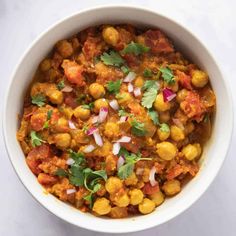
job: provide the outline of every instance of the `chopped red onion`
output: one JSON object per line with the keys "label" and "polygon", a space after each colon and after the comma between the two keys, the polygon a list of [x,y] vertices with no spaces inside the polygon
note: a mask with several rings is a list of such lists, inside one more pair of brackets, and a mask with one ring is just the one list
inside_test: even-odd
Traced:
{"label": "chopped red onion", "polygon": [[112,109],[117,110],[119,109],[119,105],[117,101],[118,100],[113,99],[115,100],[110,101],[109,104],[112,108]]}
{"label": "chopped red onion", "polygon": [[92,152],[95,148],[93,145],[90,145],[86,146],[83,150],[83,152],[88,153]]}
{"label": "chopped red onion", "polygon": [[125,160],[123,156],[120,156],[117,161],[117,169],[119,169],[125,162]]}
{"label": "chopped red onion", "polygon": [[121,116],[120,119],[121,124],[122,123],[127,121],[128,120],[128,116]]}
{"label": "chopped red onion", "polygon": [[91,135],[98,130],[97,129],[96,127],[92,127],[88,130],[87,131],[87,135]]}
{"label": "chopped red onion", "polygon": [[154,165],[150,171],[149,175],[149,179],[151,186],[154,186],[158,184],[158,183],[155,179],[155,177],[156,169]]}
{"label": "chopped red onion", "polygon": [[99,112],[98,118],[98,122],[100,123],[104,122],[108,114],[108,108],[104,107],[102,107]]}
{"label": "chopped red onion", "polygon": [[98,116],[94,116],[92,119],[92,124],[94,124],[98,122]]}
{"label": "chopped red onion", "polygon": [[131,92],[129,93],[133,92],[134,88],[132,84],[130,82],[128,85],[128,92]]}
{"label": "chopped red onion", "polygon": [[122,137],[118,140],[115,142],[120,143],[129,143],[131,141],[131,137],[125,136]]}
{"label": "chopped red onion", "polygon": [[67,165],[71,165],[74,164],[75,161],[71,158],[67,159],[66,163]]}
{"label": "chopped red onion", "polygon": [[174,93],[171,89],[167,88],[164,88],[163,90],[163,94],[164,102],[170,101],[176,97],[176,93]]}
{"label": "chopped red onion", "polygon": [[68,85],[65,85],[65,87],[60,91],[65,92],[70,92],[74,89],[70,86]]}
{"label": "chopped red onion", "polygon": [[70,130],[71,129],[76,129],[76,127],[74,123],[70,120],[68,122]]}
{"label": "chopped red onion", "polygon": [[117,155],[119,152],[121,147],[119,142],[118,144],[117,142],[113,144],[113,151],[112,151],[114,155]]}
{"label": "chopped red onion", "polygon": [[97,129],[94,133],[93,131],[93,136],[95,141],[97,145],[101,147],[102,145],[103,147],[103,141],[101,136],[100,135],[98,130]]}
{"label": "chopped red onion", "polygon": [[66,192],[68,195],[76,192],[76,190],[74,189],[67,189]]}
{"label": "chopped red onion", "polygon": [[141,95],[141,89],[137,87],[137,88],[134,89],[134,96],[137,97]]}
{"label": "chopped red onion", "polygon": [[181,129],[184,130],[184,127],[181,121],[179,120],[181,119],[176,118],[172,118],[173,123]]}
{"label": "chopped red onion", "polygon": [[133,81],[135,79],[136,75],[137,74],[133,72],[129,72],[127,76],[124,78],[124,82],[128,82],[128,83]]}

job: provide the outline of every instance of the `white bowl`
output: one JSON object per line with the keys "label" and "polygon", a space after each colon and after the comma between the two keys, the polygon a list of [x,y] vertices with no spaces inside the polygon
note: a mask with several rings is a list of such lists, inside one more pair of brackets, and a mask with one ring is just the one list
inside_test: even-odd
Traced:
{"label": "white bowl", "polygon": [[[233,123],[232,100],[226,83],[218,66],[208,51],[198,39],[191,33],[173,20],[152,11],[134,7],[122,6],[110,6],[108,7],[100,7],[80,12],[69,17],[59,22],[45,32],[31,45],[22,58],[16,68],[11,79],[11,83],[8,89],[3,116],[3,126],[5,142],[11,162],[22,182],[31,194],[47,209],[62,219],[77,226],[95,231],[113,233],[117,233],[132,232],[147,229],[161,224],[175,217],[188,208],[203,194],[215,177],[221,166],[225,158],[230,142]],[[16,139],[16,134],[18,127],[18,115],[21,111],[25,92],[40,61],[46,56],[53,46],[59,39],[63,39],[89,26],[102,24],[103,23],[130,23],[140,26],[146,26],[157,27],[163,30],[174,42],[177,48],[203,69],[207,71],[211,79],[212,86],[215,92],[217,99],[217,106],[212,137],[204,149],[200,172],[195,178],[188,183],[178,195],[166,201],[152,213],[148,215],[138,216],[125,219],[112,219],[98,218],[88,213],[83,213],[68,205],[58,200],[53,196],[44,194],[41,186],[26,164],[24,155],[19,144]]]}

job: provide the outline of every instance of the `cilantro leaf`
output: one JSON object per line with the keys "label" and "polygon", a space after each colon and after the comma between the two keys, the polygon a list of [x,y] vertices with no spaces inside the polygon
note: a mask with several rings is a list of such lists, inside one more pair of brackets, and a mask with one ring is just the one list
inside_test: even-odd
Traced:
{"label": "cilantro leaf", "polygon": [[124,74],[128,74],[130,71],[129,67],[124,65],[125,66],[121,66],[121,69]]}
{"label": "cilantro leaf", "polygon": [[126,116],[128,114],[125,110],[121,108],[120,110],[119,108],[118,114],[121,118],[121,116]]}
{"label": "cilantro leaf", "polygon": [[68,174],[64,169],[58,168],[54,174],[61,177],[67,177],[68,175]]}
{"label": "cilantro leaf", "polygon": [[163,123],[160,125],[160,129],[162,132],[166,132],[166,133],[170,132],[170,129],[168,125],[169,124]]}
{"label": "cilantro leaf", "polygon": [[143,73],[143,76],[146,77],[152,77],[153,75],[152,71],[149,69],[145,69]]}
{"label": "cilantro leaf", "polygon": [[31,131],[30,135],[31,139],[31,143],[33,147],[40,146],[41,144],[45,142],[45,141],[41,139],[41,138],[35,131]]}
{"label": "cilantro leaf", "polygon": [[142,90],[147,90],[154,87],[154,88],[158,88],[157,82],[154,80],[146,80],[142,88]]}
{"label": "cilantro leaf", "polygon": [[32,96],[32,104],[34,104],[40,107],[44,106],[45,104],[46,99],[44,95],[40,94],[36,94],[38,95]]}
{"label": "cilantro leaf", "polygon": [[69,179],[70,183],[76,186],[83,186],[84,182],[84,178],[82,177],[84,177],[82,173],[83,172],[79,172],[81,173],[81,176],[79,176],[69,175]]}
{"label": "cilantro leaf", "polygon": [[119,178],[123,179],[127,179],[133,172],[134,168],[134,163],[128,162],[130,163],[127,163],[122,166],[118,169],[118,173],[117,173],[119,177]]}
{"label": "cilantro leaf", "polygon": [[155,101],[157,94],[157,89],[153,88],[151,88],[147,90],[143,95],[141,103],[143,107],[148,108],[148,109],[152,107],[154,101]]}
{"label": "cilantro leaf", "polygon": [[120,55],[120,54],[114,51],[110,51],[110,53],[106,53],[105,51],[101,57],[102,62],[106,65],[109,65],[119,67],[124,64],[125,61],[123,59]]}
{"label": "cilantro leaf", "polygon": [[49,110],[47,113],[47,119],[43,126],[44,130],[46,128],[49,128],[49,122],[51,118],[53,111],[54,110]]}
{"label": "cilantro leaf", "polygon": [[65,86],[64,80],[61,80],[57,85],[58,90],[62,90]]}
{"label": "cilantro leaf", "polygon": [[81,105],[82,108],[90,110],[94,108],[94,102],[92,102],[88,104]]}
{"label": "cilantro leaf", "polygon": [[123,54],[127,54],[132,53],[137,56],[137,55],[141,55],[140,54],[148,52],[150,49],[151,48],[147,47],[146,46],[142,44],[136,43],[132,41],[132,42],[127,45],[121,52]]}
{"label": "cilantro leaf", "polygon": [[75,162],[77,165],[84,165],[86,161],[83,153],[74,152],[73,150],[69,150],[70,158],[72,158]]}
{"label": "cilantro leaf", "polygon": [[124,156],[126,158],[129,154],[129,152],[127,151],[128,150],[123,147],[121,147],[119,151],[118,156]]}
{"label": "cilantro leaf", "polygon": [[170,68],[166,67],[165,68],[161,68],[158,70],[160,70],[162,74],[162,78],[165,79],[163,80],[169,84],[175,83],[173,72]]}
{"label": "cilantro leaf", "polygon": [[107,90],[111,93],[115,94],[119,93],[122,82],[121,80],[117,80],[115,81],[109,81],[106,85]]}
{"label": "cilantro leaf", "polygon": [[134,120],[131,122],[132,128],[131,126],[131,131],[134,135],[139,136],[145,136],[145,135],[147,132],[145,129],[144,123],[139,122],[139,121]]}
{"label": "cilantro leaf", "polygon": [[159,119],[158,113],[152,109],[149,109],[148,112],[148,114],[155,125],[156,125],[160,124]]}

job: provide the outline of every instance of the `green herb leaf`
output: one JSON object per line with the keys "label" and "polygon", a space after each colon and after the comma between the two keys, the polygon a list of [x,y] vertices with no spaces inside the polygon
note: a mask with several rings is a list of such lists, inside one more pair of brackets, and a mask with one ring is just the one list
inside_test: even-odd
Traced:
{"label": "green herb leaf", "polygon": [[157,91],[158,92],[156,88],[151,88],[147,90],[143,95],[141,103],[143,107],[148,108],[148,109],[152,107],[154,101],[155,101],[157,95]]}
{"label": "green herb leaf", "polygon": [[118,169],[118,173],[117,173],[120,179],[126,179],[133,173],[134,167],[134,163],[129,162],[129,163],[126,164],[122,166]]}
{"label": "green herb leaf", "polygon": [[141,55],[140,54],[148,52],[150,49],[150,48],[145,46],[145,45],[137,43],[136,43],[132,41],[132,42],[125,47],[121,52],[123,54],[127,54],[132,53],[137,56],[137,55]]}
{"label": "green herb leaf", "polygon": [[81,105],[81,107],[85,109],[92,110],[94,107],[94,102],[92,102],[88,104]]}
{"label": "green herb leaf", "polygon": [[143,73],[143,76],[146,77],[152,77],[153,75],[152,71],[149,69],[145,69]]}
{"label": "green herb leaf", "polygon": [[67,177],[68,175],[68,174],[64,169],[58,168],[54,174],[61,177]]}
{"label": "green herb leaf", "polygon": [[158,85],[156,81],[154,80],[146,80],[142,88],[142,90],[147,90],[151,88],[157,88],[158,90]]}
{"label": "green herb leaf", "polygon": [[44,106],[45,104],[46,99],[44,95],[40,94],[36,94],[38,95],[32,96],[32,104],[34,104],[40,107]]}
{"label": "green herb leaf", "polygon": [[145,136],[145,135],[147,132],[145,129],[144,123],[138,122],[140,121],[133,120],[131,123],[132,126],[131,131],[134,135],[139,136]]}
{"label": "green herb leaf", "polygon": [[128,114],[125,110],[121,108],[120,110],[119,108],[118,114],[121,118],[121,116],[126,116]]}
{"label": "green herb leaf", "polygon": [[61,80],[57,85],[58,90],[62,90],[65,86],[64,80]]}
{"label": "green herb leaf", "polygon": [[163,123],[160,125],[160,129],[162,132],[166,132],[166,133],[170,132],[170,129],[168,125],[169,124]]}
{"label": "green herb leaf", "polygon": [[83,179],[84,175],[83,177],[82,173],[80,177],[71,175],[69,175],[69,180],[72,185],[79,186],[83,186],[84,182],[84,177]]}
{"label": "green herb leaf", "polygon": [[129,152],[127,151],[128,150],[123,147],[121,147],[119,151],[118,156],[124,156],[126,158],[129,154]]}
{"label": "green herb leaf", "polygon": [[121,80],[117,80],[115,81],[109,81],[106,86],[108,91],[111,93],[115,94],[119,93],[122,82]]}
{"label": "green herb leaf", "polygon": [[109,65],[119,67],[124,64],[125,61],[123,59],[120,55],[120,54],[114,51],[110,51],[110,53],[106,53],[105,51],[101,57],[102,62],[106,65]]}
{"label": "green herb leaf", "polygon": [[80,94],[76,100],[77,104],[81,104],[83,101],[84,99],[85,101],[86,95],[84,94]]}
{"label": "green herb leaf", "polygon": [[167,68],[161,68],[158,70],[160,70],[162,74],[162,78],[165,79],[163,80],[169,84],[171,84],[175,83],[173,72],[170,68],[166,67]]}
{"label": "green herb leaf", "polygon": [[148,114],[155,125],[156,125],[160,124],[159,119],[158,113],[152,109],[149,109],[148,112]]}
{"label": "green herb leaf", "polygon": [[83,153],[74,152],[73,150],[69,150],[70,157],[74,160],[77,165],[84,165],[86,161]]}
{"label": "green herb leaf", "polygon": [[38,146],[39,146],[43,143],[45,142],[45,141],[41,139],[39,135],[34,131],[31,131],[30,135],[31,139],[31,143],[33,147]]}
{"label": "green herb leaf", "polygon": [[127,66],[121,66],[121,69],[124,74],[128,74],[130,71],[129,67]]}
{"label": "green herb leaf", "polygon": [[43,129],[49,128],[49,122],[51,118],[53,111],[54,110],[49,110],[47,113],[47,119],[43,126]]}

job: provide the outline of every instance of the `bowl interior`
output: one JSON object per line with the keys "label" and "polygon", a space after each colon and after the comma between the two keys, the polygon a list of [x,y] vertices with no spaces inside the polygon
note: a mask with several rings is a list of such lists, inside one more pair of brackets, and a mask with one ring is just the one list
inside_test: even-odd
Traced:
{"label": "bowl interior", "polygon": [[[60,22],[40,36],[25,54],[14,72],[11,84],[8,91],[4,110],[3,125],[5,141],[8,152],[13,165],[22,182],[37,200],[44,206],[58,216],[73,224],[96,231],[116,233],[137,231],[155,226],[167,221],[180,213],[186,209],[202,195],[214,178],[218,171],[225,157],[230,140],[232,127],[232,115],[231,102],[229,94],[221,73],[218,67],[205,47],[188,31],[173,21],[156,13],[147,10],[131,7],[102,7],[78,13]],[[130,23],[140,27],[145,26],[161,28],[173,41],[175,46],[182,52],[192,61],[208,72],[214,90],[217,98],[217,108],[213,132],[210,140],[204,149],[200,173],[183,188],[182,192],[175,197],[168,200],[155,211],[151,214],[143,216],[133,217],[126,219],[113,220],[95,217],[90,214],[85,214],[58,200],[49,194],[44,194],[42,188],[35,177],[28,168],[25,162],[23,153],[16,139],[16,134],[18,127],[17,117],[21,110],[24,94],[39,63],[47,54],[53,46],[56,41],[65,38],[90,26],[102,24],[103,23]]]}

